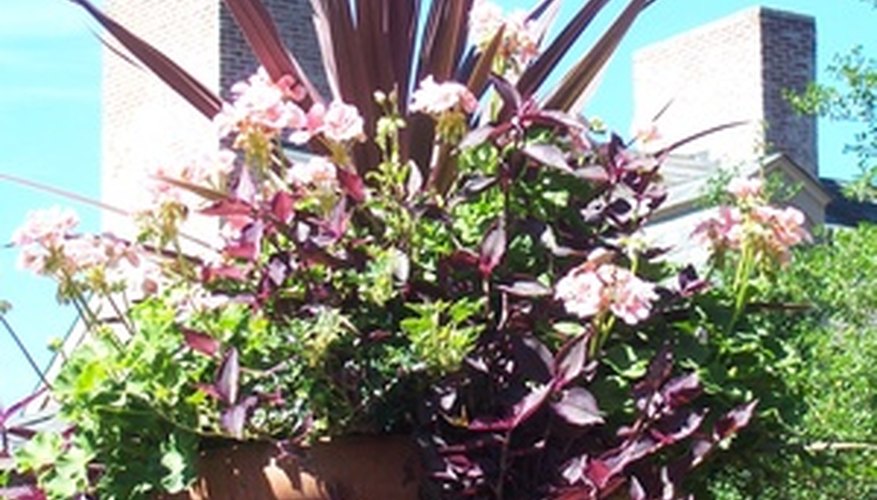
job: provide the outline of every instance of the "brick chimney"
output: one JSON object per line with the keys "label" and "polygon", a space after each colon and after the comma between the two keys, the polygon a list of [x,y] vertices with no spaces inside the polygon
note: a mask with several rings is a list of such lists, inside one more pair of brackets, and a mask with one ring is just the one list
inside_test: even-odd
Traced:
{"label": "brick chimney", "polygon": [[[205,118],[149,71],[140,71],[114,53],[106,51],[103,63],[102,92],[102,197],[104,202],[128,209],[142,190],[143,172],[149,167],[196,156],[199,152],[218,146],[213,129]],[[220,0],[180,1],[152,0],[104,0],[104,7],[107,13],[136,34],[162,51],[214,91],[226,97],[230,85],[255,71],[258,64],[225,4]],[[287,47],[294,52],[308,75],[322,91],[327,88],[312,19],[312,10],[309,0],[261,0],[270,12]],[[104,229],[120,233],[130,233],[130,221],[106,213],[103,222]]]}
{"label": "brick chimney", "polygon": [[645,124],[669,102],[669,107],[657,123],[664,139],[672,141],[717,125],[736,120],[748,120],[751,124],[712,135],[691,144],[679,151],[685,153],[705,153],[729,166],[751,160],[764,151],[784,153],[800,166],[818,175],[816,118],[797,116],[783,97],[783,89],[799,91],[815,78],[815,21],[811,17],[759,7],[755,7],[640,49],[634,56],[634,87],[635,123]]}

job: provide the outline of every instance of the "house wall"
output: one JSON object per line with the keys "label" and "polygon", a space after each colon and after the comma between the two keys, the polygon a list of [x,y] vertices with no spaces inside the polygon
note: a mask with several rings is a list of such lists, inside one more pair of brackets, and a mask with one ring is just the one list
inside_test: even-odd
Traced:
{"label": "house wall", "polygon": [[704,151],[727,166],[748,162],[767,152],[780,151],[813,174],[817,173],[816,118],[797,116],[782,96],[783,89],[801,90],[815,78],[815,21],[810,17],[758,7],[746,10],[639,50],[634,56],[634,87],[635,123],[645,124],[670,102],[669,107],[657,122],[661,134],[670,142],[724,123],[742,120],[746,125],[720,132],[694,142],[680,149],[680,153],[696,154]]}
{"label": "house wall", "polygon": [[[147,201],[143,188],[148,169],[202,157],[204,152],[219,147],[212,124],[148,70],[140,70],[111,51],[105,51],[103,59],[102,92],[102,198],[104,202],[128,210],[142,207]],[[213,91],[227,99],[230,85],[252,74],[259,65],[223,1],[111,0],[105,0],[104,9],[113,18],[164,53]],[[284,43],[294,54],[317,88],[325,92],[326,86],[309,0],[262,0],[277,26]],[[127,219],[107,212],[103,219],[103,229],[130,237],[133,224]]]}
{"label": "house wall", "polygon": [[[148,70],[136,68],[113,52],[105,50],[103,58],[102,91],[102,200],[129,211],[147,202],[142,189],[147,168],[196,155],[201,148],[212,147],[215,143],[212,125],[205,118]],[[220,67],[218,40],[220,31],[219,2],[146,0],[105,0],[104,7],[109,15],[169,56],[212,90],[218,90]],[[130,236],[132,225],[128,219],[106,213],[103,220],[104,229]]]}

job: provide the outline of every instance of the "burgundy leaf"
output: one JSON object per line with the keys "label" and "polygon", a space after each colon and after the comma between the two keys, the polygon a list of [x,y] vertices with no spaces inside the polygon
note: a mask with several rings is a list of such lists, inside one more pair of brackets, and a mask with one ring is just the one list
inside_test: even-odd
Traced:
{"label": "burgundy leaf", "polygon": [[646,500],[647,498],[644,488],[636,477],[632,476],[630,480],[629,492],[630,500]]}
{"label": "burgundy leaf", "polygon": [[258,252],[255,244],[246,242],[237,244],[229,245],[224,248],[223,252],[227,257],[248,260],[253,260]]}
{"label": "burgundy leaf", "polygon": [[210,215],[224,217],[230,216],[249,215],[253,214],[253,207],[248,203],[239,199],[229,198],[213,202],[210,206],[209,206],[199,211],[205,215]]}
{"label": "burgundy leaf", "polygon": [[18,426],[13,426],[15,427],[10,427],[4,430],[9,434],[25,439],[29,439],[36,435],[38,431],[26,427]]}
{"label": "burgundy leaf", "polygon": [[362,203],[365,199],[365,186],[361,177],[356,172],[343,168],[337,168],[336,171],[339,183],[344,192],[356,203]]}
{"label": "burgundy leaf", "polygon": [[537,410],[541,408],[551,392],[551,384],[545,384],[533,389],[529,392],[517,403],[512,408],[508,415],[502,418],[479,418],[471,421],[468,428],[473,431],[507,431],[517,427],[533,415]]}
{"label": "burgundy leaf", "polygon": [[698,412],[684,411],[679,411],[663,418],[654,426],[651,433],[653,438],[659,438],[662,447],[674,444],[690,436],[698,429],[705,419],[706,409]]}
{"label": "burgundy leaf", "polygon": [[234,188],[234,192],[237,198],[253,203],[256,203],[257,198],[258,188],[248,168],[242,168],[240,171],[236,186]]}
{"label": "burgundy leaf", "polygon": [[89,0],[70,0],[80,6],[109,32],[129,51],[160,78],[204,115],[211,118],[221,111],[222,101],[206,87],[161,52],[139,38],[95,7]]}
{"label": "burgundy leaf", "polygon": [[505,224],[504,220],[500,218],[487,233],[482,241],[479,259],[479,269],[484,277],[490,276],[495,268],[501,261],[506,251],[507,239]]}
{"label": "burgundy leaf", "polygon": [[248,412],[250,408],[256,405],[258,400],[256,396],[249,396],[240,403],[227,408],[221,413],[220,422],[224,430],[237,439],[243,439],[243,432],[247,417]]}
{"label": "burgundy leaf", "polygon": [[21,485],[5,487],[0,487],[0,498],[8,500],[45,500],[48,498],[44,492],[37,486],[32,484],[24,484],[26,485]]}
{"label": "burgundy leaf", "polygon": [[609,181],[610,177],[605,167],[598,165],[593,165],[575,169],[574,175],[585,180],[600,184],[603,184]]}
{"label": "burgundy leaf", "polygon": [[201,277],[204,282],[209,283],[217,279],[229,279],[235,281],[244,281],[247,276],[247,271],[236,265],[220,265],[215,267],[205,266],[202,270]]}
{"label": "burgundy leaf", "polygon": [[277,81],[286,76],[291,76],[304,87],[310,100],[303,103],[307,106],[312,102],[321,102],[322,99],[293,56],[284,45],[276,26],[272,20],[270,13],[261,2],[250,0],[226,0],[226,4],[252,49],[254,54],[265,68],[272,80]]}
{"label": "burgundy leaf", "polygon": [[522,121],[562,128],[563,129],[568,129],[573,132],[579,133],[586,130],[587,126],[578,119],[572,114],[556,110],[543,110],[541,109],[531,113],[528,113],[521,117]]}
{"label": "burgundy leaf", "polygon": [[525,95],[532,95],[546,79],[550,73],[601,9],[607,4],[609,0],[591,0],[585,3],[582,7],[554,40],[524,72],[519,79],[517,85],[520,92]]}
{"label": "burgundy leaf", "polygon": [[285,191],[281,191],[276,193],[271,202],[271,213],[276,219],[278,221],[284,224],[288,223],[293,213],[294,200],[291,194]]}
{"label": "burgundy leaf", "polygon": [[497,181],[496,177],[490,177],[478,176],[467,180],[460,190],[461,194],[466,197],[470,197],[479,194],[496,185]]}
{"label": "burgundy leaf", "polygon": [[273,255],[265,268],[265,273],[272,284],[276,287],[280,287],[286,279],[289,274],[290,267],[286,259],[278,255]]}
{"label": "burgundy leaf", "polygon": [[481,52],[477,62],[468,79],[467,86],[474,96],[480,97],[484,92],[493,67],[495,57],[502,44],[505,31],[504,23],[497,31],[494,36],[489,45]]}
{"label": "burgundy leaf", "polygon": [[522,106],[523,100],[517,89],[507,80],[498,75],[495,74],[491,76],[491,81],[496,89],[504,104],[504,109],[508,109],[511,113],[516,114]]}
{"label": "burgundy leaf", "polygon": [[492,137],[498,128],[491,125],[484,125],[468,132],[457,146],[460,151],[480,145]]}
{"label": "burgundy leaf", "polygon": [[674,465],[677,470],[685,471],[693,469],[702,463],[709,454],[713,451],[717,444],[717,442],[710,439],[700,438],[694,438],[689,451],[689,455],[684,457]]}
{"label": "burgundy leaf", "polygon": [[600,414],[595,398],[590,392],[583,388],[579,387],[573,387],[573,388],[563,391],[560,400],[552,403],[552,407],[556,414],[572,425],[581,427],[585,427],[603,423],[603,419]]}
{"label": "burgundy leaf", "polygon": [[497,287],[499,290],[514,296],[531,298],[549,296],[551,295],[551,289],[537,281],[533,280],[520,280],[508,285],[500,285]]}
{"label": "burgundy leaf", "polygon": [[334,242],[342,238],[347,231],[349,223],[352,213],[347,211],[347,202],[342,198],[335,206],[332,211],[328,224],[324,224],[323,228],[330,242]]}
{"label": "burgundy leaf", "polygon": [[699,277],[697,272],[693,266],[689,264],[684,268],[680,272],[677,279],[679,292],[682,297],[690,297],[702,291],[710,286],[709,281]]}
{"label": "burgundy leaf", "polygon": [[670,375],[672,368],[673,357],[672,353],[668,347],[664,347],[652,360],[650,364],[645,377],[633,387],[633,394],[637,408],[642,412],[650,414],[655,410],[654,405],[657,403],[653,401],[654,396]]}
{"label": "burgundy leaf", "polygon": [[548,144],[528,144],[523,147],[522,151],[526,156],[543,165],[565,172],[571,173],[572,169],[567,162],[564,154],[562,150],[556,146]]}
{"label": "burgundy leaf", "polygon": [[661,391],[663,402],[671,408],[669,409],[677,408],[686,404],[696,398],[703,391],[696,372],[691,373],[673,378],[664,385]]}
{"label": "burgundy leaf", "polygon": [[446,260],[451,267],[458,268],[464,268],[475,267],[479,261],[479,256],[475,253],[467,249],[458,249],[453,252]]}
{"label": "burgundy leaf", "polygon": [[437,81],[445,81],[453,78],[454,71],[462,56],[466,40],[467,19],[473,0],[433,0],[422,40],[420,59],[417,75],[418,82],[428,75],[433,75]]}
{"label": "burgundy leaf", "polygon": [[227,404],[232,405],[236,403],[238,395],[240,378],[240,369],[237,348],[231,347],[226,353],[220,367],[215,386],[216,390],[223,401]]}
{"label": "burgundy leaf", "polygon": [[714,433],[720,440],[728,437],[747,425],[751,420],[754,414],[754,412],[759,400],[754,400],[746,404],[737,407],[726,414],[716,423]]}
{"label": "burgundy leaf", "polygon": [[602,490],[615,478],[622,474],[627,466],[660,451],[664,448],[682,440],[694,433],[704,420],[704,413],[684,413],[667,417],[658,424],[663,428],[659,431],[653,428],[651,432],[642,434],[632,439],[627,440],[618,447],[600,456],[599,467],[594,467],[595,463],[590,463],[586,475]]}
{"label": "burgundy leaf", "polygon": [[219,341],[206,333],[188,328],[182,326],[181,331],[183,335],[185,344],[191,349],[209,357],[214,357],[220,351],[221,345]]}
{"label": "burgundy leaf", "polygon": [[513,343],[515,355],[515,365],[513,368],[518,375],[523,375],[530,381],[534,381],[540,383],[551,380],[554,360],[551,352],[546,345],[534,336],[530,335],[521,336]]}
{"label": "burgundy leaf", "polygon": [[554,384],[555,388],[560,388],[564,387],[580,375],[585,368],[587,360],[587,346],[590,335],[586,333],[573,339],[563,346],[556,358],[554,369]]}
{"label": "burgundy leaf", "polygon": [[588,460],[587,455],[580,455],[568,460],[562,467],[561,476],[565,479],[568,484],[576,484],[584,479],[584,470]]}

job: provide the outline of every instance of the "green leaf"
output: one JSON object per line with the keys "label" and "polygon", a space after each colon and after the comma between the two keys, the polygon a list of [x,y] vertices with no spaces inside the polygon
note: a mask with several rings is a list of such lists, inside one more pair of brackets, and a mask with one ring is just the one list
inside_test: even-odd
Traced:
{"label": "green leaf", "polygon": [[41,432],[37,434],[16,452],[15,457],[17,466],[20,470],[29,471],[38,471],[55,463],[61,454],[63,443],[63,439],[58,433],[48,432]]}
{"label": "green leaf", "polygon": [[191,440],[176,434],[171,434],[166,442],[162,443],[162,453],[160,462],[166,473],[161,480],[162,486],[170,493],[176,493],[186,489],[194,477],[195,468],[192,451],[196,445]]}

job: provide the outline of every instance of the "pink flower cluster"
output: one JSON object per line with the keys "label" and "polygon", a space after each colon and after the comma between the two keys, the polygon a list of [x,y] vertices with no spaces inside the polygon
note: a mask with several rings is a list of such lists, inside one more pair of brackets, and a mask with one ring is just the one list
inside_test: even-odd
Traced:
{"label": "pink flower cluster", "polygon": [[518,70],[525,67],[538,53],[538,47],[540,36],[538,24],[527,20],[524,12],[514,12],[508,16],[504,15],[502,10],[499,6],[488,0],[475,0],[470,13],[470,39],[475,46],[483,50],[488,46],[500,28],[505,27],[499,55],[504,59],[512,62],[514,67]]}
{"label": "pink flower cluster", "polygon": [[277,131],[289,128],[297,129],[306,126],[306,116],[303,110],[293,101],[301,99],[304,95],[291,77],[277,82],[271,80],[264,68],[260,69],[246,81],[238,82],[231,87],[231,92],[235,97],[233,103],[224,105],[222,111],[213,119],[222,138],[236,131],[256,128],[265,132]]}
{"label": "pink flower cluster", "polygon": [[470,113],[476,110],[478,106],[477,100],[467,87],[457,82],[449,82],[437,83],[431,74],[421,82],[419,88],[412,94],[411,111],[422,112],[435,116],[452,111],[462,111],[466,113]]}
{"label": "pink flower cluster", "polygon": [[658,298],[653,284],[640,279],[630,271],[605,261],[605,252],[597,251],[583,264],[573,269],[555,285],[555,298],[563,302],[566,311],[581,318],[593,317],[610,312],[628,324],[633,325],[648,318],[651,310],[651,303]]}
{"label": "pink flower cluster", "polygon": [[362,139],[364,135],[363,120],[356,107],[336,100],[331,103],[325,112],[322,104],[315,104],[308,115],[314,117],[309,126],[313,133],[321,133],[330,140],[337,142],[342,142]]}
{"label": "pink flower cluster", "polygon": [[313,136],[321,133],[331,141],[342,142],[361,138],[363,134],[363,120],[355,107],[336,100],[327,107],[321,103],[315,103],[306,113],[298,103],[305,97],[305,90],[291,77],[287,76],[274,83],[263,68],[261,68],[246,81],[239,82],[232,86],[231,91],[235,97],[233,103],[224,105],[222,110],[213,120],[221,137],[226,137],[233,133],[247,133],[255,130],[271,138],[284,131],[290,131],[289,140],[298,144],[306,143]]}
{"label": "pink flower cluster", "polygon": [[714,251],[723,251],[727,249],[739,250],[743,237],[743,217],[741,212],[737,207],[721,206],[716,214],[701,222],[695,229],[693,235],[701,241],[710,244]]}
{"label": "pink flower cluster", "polygon": [[30,270],[39,274],[44,274],[46,265],[53,251],[62,247],[67,237],[79,223],[79,218],[71,209],[64,210],[57,206],[51,208],[29,212],[23,225],[16,229],[12,236],[12,243],[21,248],[18,264],[20,268]]}
{"label": "pink flower cluster", "polygon": [[735,197],[739,201],[760,199],[763,195],[763,181],[759,178],[736,177],[729,182],[727,191]]}
{"label": "pink flower cluster", "polygon": [[81,271],[97,267],[108,269],[114,268],[124,261],[133,266],[139,265],[139,257],[130,245],[113,237],[102,237],[91,235],[76,235],[72,233],[80,221],[74,211],[53,207],[49,209],[35,211],[29,213],[24,224],[13,233],[12,243],[21,249],[19,263],[20,267],[42,275],[61,273],[69,279]]}
{"label": "pink flower cluster", "polygon": [[811,238],[805,227],[805,215],[795,207],[776,208],[764,202],[763,184],[760,179],[736,178],[728,184],[728,192],[735,196],[736,206],[721,206],[716,214],[699,224],[693,234],[711,245],[714,252],[720,252],[728,250],[740,251],[744,244],[749,244],[785,264],[790,258],[790,248]]}
{"label": "pink flower cluster", "polygon": [[332,190],[337,184],[337,176],[336,167],[329,161],[322,157],[313,157],[307,163],[299,162],[295,163],[288,171],[287,178],[292,184],[300,186],[310,186],[326,190]]}
{"label": "pink flower cluster", "polygon": [[805,217],[801,211],[793,207],[777,208],[769,206],[757,206],[751,214],[754,221],[763,231],[760,239],[766,251],[776,257],[782,263],[788,262],[791,256],[790,247],[810,240],[810,235],[804,227]]}
{"label": "pink flower cluster", "polygon": [[187,192],[165,181],[164,179],[178,180],[197,185],[216,188],[222,186],[235,167],[236,154],[228,149],[221,148],[216,152],[204,152],[199,158],[173,165],[161,165],[150,168],[145,184],[151,199],[147,200],[150,208],[166,202],[182,202]]}

